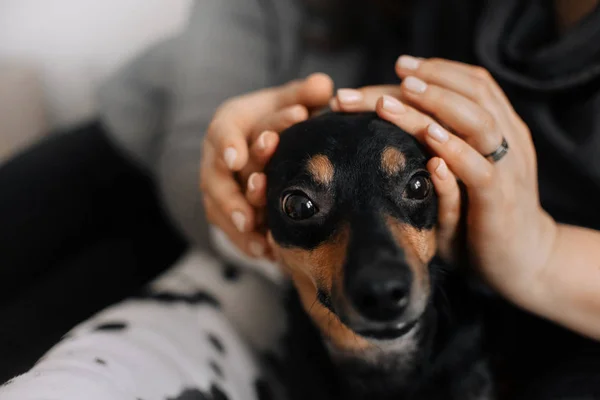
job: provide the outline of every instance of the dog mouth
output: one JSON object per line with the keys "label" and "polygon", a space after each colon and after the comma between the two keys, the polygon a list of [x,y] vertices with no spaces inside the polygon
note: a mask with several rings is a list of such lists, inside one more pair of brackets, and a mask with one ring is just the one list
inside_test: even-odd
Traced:
{"label": "dog mouth", "polygon": [[352,327],[353,324],[341,315],[337,313],[333,306],[333,303],[330,295],[326,294],[326,292],[322,290],[317,290],[317,299],[322,305],[339,318],[341,322],[352,330],[356,334],[367,339],[376,340],[392,340],[400,338],[408,334],[415,328],[419,321],[419,317],[400,325],[393,326],[389,325],[378,327],[360,328]]}
{"label": "dog mouth", "polygon": [[418,319],[416,319],[400,326],[394,327],[389,327],[378,329],[366,329],[354,330],[355,333],[359,335],[368,339],[381,340],[390,340],[397,339],[411,332],[416,326],[418,322]]}

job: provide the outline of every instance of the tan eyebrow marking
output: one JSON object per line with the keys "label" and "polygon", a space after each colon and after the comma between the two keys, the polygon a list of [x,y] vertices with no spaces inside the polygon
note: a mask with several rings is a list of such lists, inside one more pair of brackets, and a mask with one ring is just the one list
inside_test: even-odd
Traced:
{"label": "tan eyebrow marking", "polygon": [[307,167],[308,171],[316,182],[325,185],[329,185],[332,183],[334,175],[334,167],[330,160],[324,155],[318,155],[313,156],[308,162]]}
{"label": "tan eyebrow marking", "polygon": [[386,147],[383,151],[381,155],[381,167],[384,172],[388,175],[393,175],[399,172],[404,168],[406,164],[406,160],[405,156],[401,151],[396,148],[392,147]]}

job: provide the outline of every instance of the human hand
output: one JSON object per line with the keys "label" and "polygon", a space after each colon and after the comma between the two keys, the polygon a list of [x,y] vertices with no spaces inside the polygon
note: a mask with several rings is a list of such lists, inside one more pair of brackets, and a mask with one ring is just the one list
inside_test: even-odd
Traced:
{"label": "human hand", "polygon": [[[516,113],[500,87],[486,70],[461,63],[437,59],[425,60],[402,56],[396,67],[403,84],[395,88],[381,88],[378,94],[373,88],[359,95],[353,94],[353,110],[372,107],[375,96],[375,109],[381,117],[399,126],[425,143],[432,153],[445,161],[450,170],[465,184],[468,200],[465,225],[468,253],[473,264],[494,288],[517,304],[526,304],[539,288],[537,284],[551,253],[557,230],[556,223],[541,207],[538,193],[536,156],[529,129]],[[447,193],[440,194],[440,202],[457,211],[460,207],[459,191],[446,181]],[[505,137],[510,149],[503,159],[493,163],[483,156],[494,152],[502,142]],[[441,171],[434,170],[434,183],[439,194],[440,183],[449,179],[443,177],[445,168],[441,167]],[[337,107],[347,107],[343,98],[338,95],[333,103]],[[444,217],[440,214],[440,222],[444,224]],[[440,162],[432,160],[431,164]]]}
{"label": "human hand", "polygon": [[[303,80],[295,81],[281,86],[257,91],[230,99],[221,105],[213,118],[203,143],[202,158],[200,169],[200,187],[208,220],[222,230],[237,247],[247,255],[254,257],[264,256],[267,249],[265,235],[254,230],[260,223],[261,214],[258,210],[261,196],[252,196],[253,188],[258,194],[263,177],[259,174],[251,175],[262,170],[277,146],[279,132],[294,124],[306,120],[311,110],[325,106],[332,96],[334,82],[325,74],[314,74]],[[247,200],[244,194],[245,190],[250,192]]]}

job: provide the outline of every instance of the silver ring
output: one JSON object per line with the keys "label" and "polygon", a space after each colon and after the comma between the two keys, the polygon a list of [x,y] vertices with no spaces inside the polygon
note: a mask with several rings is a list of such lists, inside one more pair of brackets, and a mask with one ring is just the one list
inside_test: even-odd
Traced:
{"label": "silver ring", "polygon": [[502,143],[500,145],[496,150],[489,154],[484,156],[486,158],[492,162],[494,163],[499,161],[500,160],[508,153],[509,147],[507,140],[503,137]]}

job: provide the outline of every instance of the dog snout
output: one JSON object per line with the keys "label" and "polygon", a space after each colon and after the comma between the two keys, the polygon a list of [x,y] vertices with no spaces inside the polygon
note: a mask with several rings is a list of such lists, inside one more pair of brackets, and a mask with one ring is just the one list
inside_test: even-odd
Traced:
{"label": "dog snout", "polygon": [[388,262],[362,269],[348,282],[347,293],[355,311],[368,320],[379,322],[392,322],[401,318],[409,304],[412,279],[410,275],[410,269],[400,263]]}

